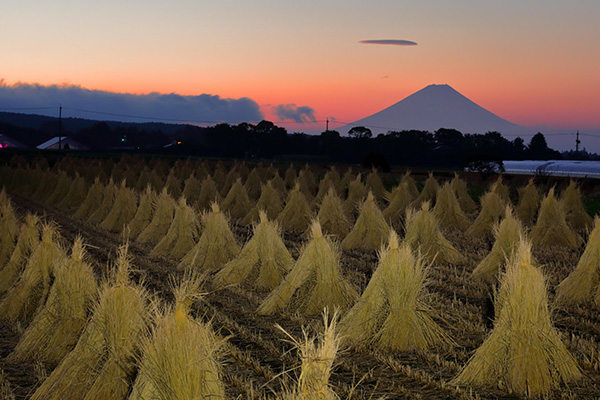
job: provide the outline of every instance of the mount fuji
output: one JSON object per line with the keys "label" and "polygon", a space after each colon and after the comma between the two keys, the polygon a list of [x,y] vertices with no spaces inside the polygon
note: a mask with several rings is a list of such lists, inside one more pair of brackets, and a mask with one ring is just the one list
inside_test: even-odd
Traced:
{"label": "mount fuji", "polygon": [[374,134],[382,132],[409,130],[413,129],[434,132],[440,128],[455,129],[463,133],[485,133],[489,131],[497,131],[504,135],[511,136],[519,135],[525,137],[535,134],[534,130],[515,124],[498,116],[478,105],[464,96],[447,84],[430,85],[420,90],[391,106],[381,111],[337,129],[341,134],[346,134],[352,127],[363,126],[372,130]]}

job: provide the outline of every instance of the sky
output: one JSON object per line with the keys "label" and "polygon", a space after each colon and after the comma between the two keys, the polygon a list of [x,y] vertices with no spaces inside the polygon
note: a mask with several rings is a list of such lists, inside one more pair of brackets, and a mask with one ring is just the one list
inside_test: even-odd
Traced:
{"label": "sky", "polygon": [[[292,131],[321,131],[329,118],[330,129],[366,117],[431,84],[448,84],[476,103],[511,122],[552,133],[568,133],[578,130],[588,135],[581,138],[600,151],[600,0],[452,0],[372,0],[368,1],[343,0],[288,2],[277,0],[222,0],[213,2],[192,0],[54,0],[22,0],[0,8],[0,93],[15,99],[14,107],[56,107],[54,93],[64,88],[75,97],[66,97],[65,112],[78,117],[91,116],[84,111],[115,112],[107,105],[118,96],[123,114],[198,121],[268,119]],[[176,112],[178,103],[190,112]]]}

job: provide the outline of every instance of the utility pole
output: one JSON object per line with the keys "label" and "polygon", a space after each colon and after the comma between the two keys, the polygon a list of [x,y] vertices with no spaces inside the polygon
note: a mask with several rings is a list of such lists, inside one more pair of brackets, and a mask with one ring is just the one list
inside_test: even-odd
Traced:
{"label": "utility pole", "polygon": [[62,143],[62,104],[60,104],[59,109],[59,134],[58,132],[59,140],[58,149],[61,150],[62,146],[61,147]]}
{"label": "utility pole", "polygon": [[579,147],[581,142],[579,138],[579,131],[577,131],[576,136],[576,151],[578,154],[579,150]]}
{"label": "utility pole", "polygon": [[327,116],[326,121],[326,132],[328,132],[328,127],[329,121]]}

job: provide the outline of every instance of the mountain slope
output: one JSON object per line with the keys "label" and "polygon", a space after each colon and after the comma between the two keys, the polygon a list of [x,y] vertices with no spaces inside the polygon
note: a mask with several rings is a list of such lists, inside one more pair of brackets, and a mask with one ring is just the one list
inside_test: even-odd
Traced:
{"label": "mountain slope", "polygon": [[449,128],[456,129],[464,133],[484,133],[490,131],[498,131],[506,135],[530,135],[536,132],[528,128],[523,127],[501,118],[470,100],[449,86],[450,85],[430,85],[411,95],[391,106],[379,112],[339,128],[339,133],[346,134],[353,126],[364,126],[369,128],[375,133],[386,132],[392,130],[397,131],[415,129],[433,132],[440,128]]}

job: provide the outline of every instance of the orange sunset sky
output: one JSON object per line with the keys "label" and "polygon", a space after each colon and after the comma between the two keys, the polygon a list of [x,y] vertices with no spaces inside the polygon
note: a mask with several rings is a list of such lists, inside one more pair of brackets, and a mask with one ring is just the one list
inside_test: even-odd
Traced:
{"label": "orange sunset sky", "polygon": [[[248,1],[230,0],[210,2],[187,0],[159,1],[154,0],[56,1],[24,0],[3,6],[0,15],[0,78],[7,87],[22,83],[48,85],[75,85],[90,89],[138,94],[155,92],[188,95],[209,94],[227,98],[247,97],[257,102],[264,117],[293,130],[324,129],[324,119],[333,119],[332,125],[355,121],[393,104],[429,84],[446,83],[480,105],[503,118],[525,126],[600,133],[600,0],[411,1],[381,0],[367,1],[343,0],[290,2],[269,0]],[[309,106],[316,122],[296,123],[281,119],[272,112],[275,105]],[[359,43],[376,39],[410,40],[418,45],[404,46]]]}

